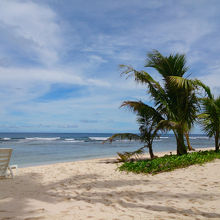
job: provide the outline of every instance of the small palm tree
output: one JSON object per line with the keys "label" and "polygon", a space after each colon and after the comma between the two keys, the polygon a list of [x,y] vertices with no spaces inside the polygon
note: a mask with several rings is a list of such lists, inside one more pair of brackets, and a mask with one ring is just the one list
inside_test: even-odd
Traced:
{"label": "small palm tree", "polygon": [[143,153],[143,148],[148,148],[151,159],[155,157],[153,152],[152,143],[153,145],[153,140],[157,137],[159,137],[157,126],[159,122],[163,119],[159,113],[153,108],[147,105],[140,101],[139,102],[133,101],[126,101],[120,106],[123,107],[127,107],[131,110],[137,114],[137,121],[140,126],[139,127],[140,134],[125,133],[121,133],[115,134],[111,137],[106,140],[111,142],[116,139],[140,140],[144,145],[144,146],[137,150],[133,152],[126,152],[123,154],[118,153],[118,154],[121,158],[125,156],[126,155],[127,156],[125,159],[138,153]]}
{"label": "small palm tree", "polygon": [[206,92],[207,96],[208,97],[202,98],[201,97],[202,109],[202,113],[198,115],[199,121],[201,124],[203,128],[203,131],[210,137],[215,137],[215,150],[218,151],[219,151],[219,147],[220,127],[220,96],[219,96],[215,99],[213,94],[211,92],[210,88],[207,86],[203,84],[201,84],[201,85]]}

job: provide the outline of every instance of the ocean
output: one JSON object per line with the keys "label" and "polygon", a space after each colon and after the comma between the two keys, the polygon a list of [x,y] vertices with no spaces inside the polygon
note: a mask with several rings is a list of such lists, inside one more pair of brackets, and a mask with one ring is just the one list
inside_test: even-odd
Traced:
{"label": "ocean", "polygon": [[[116,156],[116,152],[133,151],[144,145],[137,141],[122,140],[124,141],[115,141],[111,143],[104,143],[102,142],[113,134],[107,133],[0,133],[0,148],[12,148],[13,152],[11,160],[11,164],[16,164],[20,167],[37,166],[35,165],[50,164],[60,162],[64,162],[82,160],[112,156]],[[158,139],[154,141],[153,146],[154,152],[167,151],[176,150],[176,141],[174,136],[170,134],[163,135]],[[190,137],[192,147],[197,148],[214,147],[214,138],[208,138],[207,136],[199,134],[192,134]]]}

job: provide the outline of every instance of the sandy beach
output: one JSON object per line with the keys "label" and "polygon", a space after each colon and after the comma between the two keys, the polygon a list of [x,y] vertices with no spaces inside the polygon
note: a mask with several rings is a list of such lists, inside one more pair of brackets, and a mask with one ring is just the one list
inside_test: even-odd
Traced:
{"label": "sandy beach", "polygon": [[213,219],[220,219],[220,159],[202,166],[197,165],[167,173],[163,173],[156,175],[139,175],[117,171],[118,164],[112,163],[112,159],[105,159],[71,162],[24,168],[19,168],[16,173],[14,179],[8,179],[0,180],[0,219],[23,219],[27,220],[34,219],[96,219],[100,220],[109,219],[119,220],[124,219]]}

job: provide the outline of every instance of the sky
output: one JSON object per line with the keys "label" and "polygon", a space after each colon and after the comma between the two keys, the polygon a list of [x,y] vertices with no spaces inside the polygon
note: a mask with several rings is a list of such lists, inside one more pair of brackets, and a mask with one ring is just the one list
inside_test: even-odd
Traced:
{"label": "sky", "polygon": [[[190,77],[200,79],[210,87],[216,96],[220,94],[220,0],[135,0],[62,0],[0,0],[0,7],[0,132],[138,132],[135,115],[127,109],[119,108],[122,102],[128,100],[141,100],[148,104],[153,103],[144,87],[136,84],[132,78],[127,79],[121,75],[120,64],[130,65],[139,70],[145,70],[158,80],[158,74],[151,69],[144,68],[147,53],[157,48],[164,56],[173,53],[186,53]],[[197,125],[192,132],[199,133],[201,129]]]}

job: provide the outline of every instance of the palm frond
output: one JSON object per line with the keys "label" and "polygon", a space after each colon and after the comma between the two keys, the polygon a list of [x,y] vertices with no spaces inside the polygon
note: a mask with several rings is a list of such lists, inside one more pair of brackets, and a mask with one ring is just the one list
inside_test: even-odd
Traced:
{"label": "palm frond", "polygon": [[169,131],[170,130],[174,130],[178,129],[180,125],[178,125],[180,124],[174,121],[168,120],[163,120],[159,122],[157,128],[159,130]]}
{"label": "palm frond", "polygon": [[139,149],[132,152],[122,152],[124,153],[117,152],[119,158],[118,159],[119,162],[125,162],[131,159],[131,157],[135,157],[135,159],[138,159],[140,155],[142,155],[144,153],[144,149],[143,148],[145,147],[143,147],[139,148]]}
{"label": "palm frond", "polygon": [[163,118],[159,112],[157,110],[150,106],[146,104],[141,101],[124,101],[120,107],[126,107],[132,111],[140,115],[146,115],[146,117],[150,118],[154,118],[156,119],[157,117],[158,121],[159,121],[163,119]]}
{"label": "palm frond", "polygon": [[155,69],[164,77],[166,77],[172,75],[179,76],[181,77],[187,72],[188,68],[187,66],[186,68],[186,59],[184,54],[178,54],[178,53],[174,55],[172,54],[167,57],[162,55],[159,51],[155,50],[153,50],[153,52],[147,54],[147,59],[145,67],[151,67]]}
{"label": "palm frond", "polygon": [[207,95],[210,99],[214,99],[214,97],[212,93],[211,94],[211,90],[210,87],[206,85],[200,81],[198,79],[197,84],[198,86],[202,87],[205,91]]}
{"label": "palm frond", "polygon": [[103,143],[109,142],[111,143],[112,141],[120,139],[121,140],[140,140],[140,136],[136,134],[130,133],[118,133],[116,134],[115,134],[108,138],[107,140],[103,141]]}
{"label": "palm frond", "polygon": [[151,75],[144,71],[139,71],[135,70],[132,66],[124,65],[119,65],[120,69],[122,69],[121,76],[125,75],[128,77],[126,78],[133,76],[134,76],[136,82],[143,84],[156,84],[154,85],[158,87],[160,86],[158,82],[153,79]]}
{"label": "palm frond", "polygon": [[168,79],[171,86],[186,89],[184,90],[189,90],[189,89],[191,90],[195,88],[193,84],[192,80],[187,79],[182,77],[176,76],[168,76],[167,79]]}
{"label": "palm frond", "polygon": [[[167,80],[170,82],[171,86],[180,88],[191,91],[191,90],[195,90],[196,89],[200,86],[202,86],[203,88],[203,86],[208,88],[208,86],[205,86],[200,80],[196,79],[188,79],[183,77],[177,76],[175,76],[171,75],[173,76],[169,76],[168,75]],[[208,89],[207,90],[208,92]]]}

